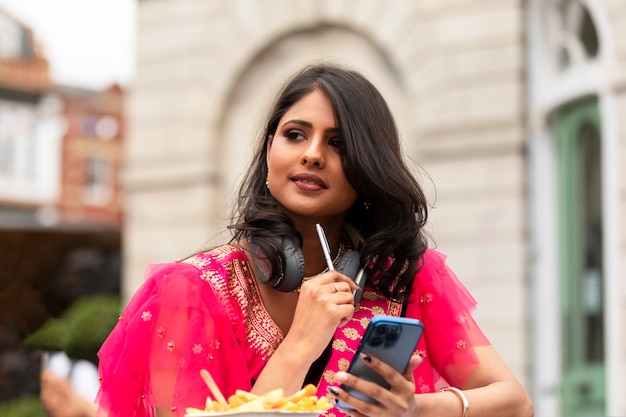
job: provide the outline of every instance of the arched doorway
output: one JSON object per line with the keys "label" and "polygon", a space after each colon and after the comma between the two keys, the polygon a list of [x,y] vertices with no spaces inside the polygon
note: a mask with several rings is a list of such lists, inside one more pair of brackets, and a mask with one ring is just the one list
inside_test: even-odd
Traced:
{"label": "arched doorway", "polygon": [[560,108],[553,122],[558,155],[559,225],[560,306],[562,329],[562,380],[561,387],[563,416],[588,416],[605,414],[605,337],[604,314],[605,307],[604,288],[603,232],[604,226],[602,192],[601,124],[596,98],[591,98]]}

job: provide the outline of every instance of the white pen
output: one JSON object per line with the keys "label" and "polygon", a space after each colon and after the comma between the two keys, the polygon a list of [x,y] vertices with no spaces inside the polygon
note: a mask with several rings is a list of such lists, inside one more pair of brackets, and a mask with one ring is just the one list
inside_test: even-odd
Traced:
{"label": "white pen", "polygon": [[334,266],[332,260],[330,252],[330,248],[322,226],[320,224],[316,224],[316,228],[318,235],[322,248],[327,264],[329,271],[334,270]]}

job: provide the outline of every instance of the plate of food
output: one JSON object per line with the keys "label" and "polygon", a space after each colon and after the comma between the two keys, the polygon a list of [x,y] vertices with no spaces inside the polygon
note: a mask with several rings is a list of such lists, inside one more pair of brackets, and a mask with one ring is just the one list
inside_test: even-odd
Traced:
{"label": "plate of food", "polygon": [[204,409],[187,407],[185,417],[286,417],[290,416],[305,417],[317,417],[333,406],[326,397],[317,398],[316,393],[317,389],[314,385],[310,384],[291,396],[285,396],[282,389],[275,389],[263,395],[258,395],[242,390],[238,390],[226,400],[221,395],[217,395],[218,401],[207,398]]}
{"label": "plate of food", "polygon": [[236,411],[228,412],[202,412],[187,414],[185,414],[185,417],[287,417],[291,416],[298,417],[318,417],[326,411],[298,411],[276,410],[265,410],[267,411],[249,412],[240,412]]}

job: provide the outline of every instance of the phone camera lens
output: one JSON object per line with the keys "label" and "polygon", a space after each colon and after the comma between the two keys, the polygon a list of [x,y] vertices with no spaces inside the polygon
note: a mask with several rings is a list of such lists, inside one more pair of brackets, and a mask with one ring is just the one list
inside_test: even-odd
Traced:
{"label": "phone camera lens", "polygon": [[380,346],[382,344],[383,340],[381,337],[375,336],[370,339],[370,345],[376,347],[376,346]]}
{"label": "phone camera lens", "polygon": [[396,333],[389,333],[391,334],[387,334],[385,340],[386,338],[386,342],[390,343],[395,342],[398,338],[398,334]]}

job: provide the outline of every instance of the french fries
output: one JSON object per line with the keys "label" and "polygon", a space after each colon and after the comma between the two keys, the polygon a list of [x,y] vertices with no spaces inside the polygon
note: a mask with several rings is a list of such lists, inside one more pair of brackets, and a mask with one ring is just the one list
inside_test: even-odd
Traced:
{"label": "french fries", "polygon": [[316,393],[317,389],[313,384],[309,384],[291,396],[284,396],[283,390],[279,388],[271,391],[263,395],[258,395],[242,390],[238,390],[227,399],[228,407],[210,398],[207,398],[204,410],[189,407],[185,410],[187,414],[195,414],[211,412],[219,413],[228,412],[250,412],[279,410],[299,412],[310,411],[324,411],[332,408],[332,404],[325,397],[317,398]]}

